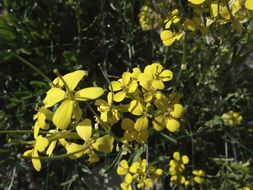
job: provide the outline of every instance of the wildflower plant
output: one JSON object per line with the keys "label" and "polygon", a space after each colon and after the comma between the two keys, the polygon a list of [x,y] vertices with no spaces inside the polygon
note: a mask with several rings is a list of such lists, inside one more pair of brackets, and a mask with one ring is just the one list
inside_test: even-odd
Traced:
{"label": "wildflower plant", "polygon": [[[194,0],[182,1],[166,0],[141,2],[113,2],[102,4],[98,10],[111,9],[102,12],[90,23],[81,17],[87,14],[80,8],[83,2],[75,1],[63,1],[75,13],[78,36],[75,36],[77,53],[63,52],[64,64],[53,71],[56,76],[53,80],[42,72],[38,67],[23,58],[19,54],[33,55],[32,50],[22,49],[17,52],[10,50],[5,53],[27,65],[48,82],[34,83],[42,86],[36,96],[37,103],[33,117],[33,123],[28,130],[8,130],[0,131],[8,141],[7,148],[16,143],[26,149],[17,158],[29,160],[37,172],[47,172],[47,181],[53,173],[49,165],[62,158],[69,163],[74,160],[75,167],[65,171],[66,164],[61,165],[67,178],[61,185],[69,189],[72,184],[84,184],[88,173],[93,175],[95,169],[102,167],[97,176],[92,176],[92,183],[99,175],[103,176],[99,188],[109,187],[108,181],[111,177],[120,178],[121,182],[115,185],[123,190],[140,189],[178,189],[182,190],[193,189],[252,189],[252,175],[251,145],[252,121],[250,114],[253,110],[252,91],[252,62],[246,59],[252,52],[253,4],[251,0]],[[21,29],[13,27],[19,23],[4,14],[0,18],[0,34],[6,36],[5,30],[10,29],[8,34]],[[50,63],[54,61],[54,48],[60,44],[50,41],[51,46]],[[89,56],[103,51],[103,56],[94,56],[94,60],[103,57],[100,65]],[[95,42],[94,52],[89,49],[90,41]],[[11,101],[21,102],[27,100],[11,97]],[[0,111],[0,118],[5,124],[5,115]],[[63,75],[58,71],[72,71]],[[37,53],[41,51],[36,47],[34,51]],[[83,48],[87,48],[85,52],[79,53]],[[12,125],[3,124],[7,129]],[[12,180],[16,176],[13,169]],[[75,62],[74,66],[64,67]],[[51,65],[45,72],[53,69]],[[9,40],[7,45],[13,44]],[[8,189],[12,187],[12,181]]]}

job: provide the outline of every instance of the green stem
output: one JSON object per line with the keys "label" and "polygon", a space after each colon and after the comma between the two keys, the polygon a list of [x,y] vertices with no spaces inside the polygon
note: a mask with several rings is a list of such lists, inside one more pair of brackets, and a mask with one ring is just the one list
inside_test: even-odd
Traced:
{"label": "green stem", "polygon": [[12,143],[15,144],[13,143],[18,144],[23,144],[32,145],[36,142],[34,141],[26,141],[13,139],[10,139],[9,138],[8,143]]}
{"label": "green stem", "polygon": [[[177,87],[182,75],[182,70],[183,72],[186,62],[186,44],[185,40],[186,36],[184,37],[183,46],[183,53],[180,65],[180,69],[177,76],[176,81],[176,87]],[[173,92],[175,92],[176,88],[173,88]]]}
{"label": "green stem", "polygon": [[19,60],[23,63],[27,65],[36,72],[40,75],[47,81],[48,81],[49,84],[53,84],[50,78],[44,74],[41,70],[36,67],[30,62],[26,60],[19,55],[15,52],[14,51],[9,49],[7,52],[9,53],[13,56]]}
{"label": "green stem", "polygon": [[[113,96],[114,96],[113,92],[113,88],[111,83],[108,77],[107,73],[105,73],[103,68],[101,64],[98,64],[99,67],[104,77],[109,85],[112,96],[112,102],[113,100]],[[109,104],[111,103],[109,102],[108,102]]]}
{"label": "green stem", "polygon": [[33,156],[26,157],[22,156],[25,158],[37,159],[42,160],[53,160],[67,157],[71,155],[73,155],[80,152],[85,151],[87,148],[85,145],[84,148],[80,149],[81,150],[76,151],[66,154],[62,154],[55,156],[46,157],[48,156],[31,157]]}
{"label": "green stem", "polygon": [[54,69],[54,71],[53,71],[62,81],[66,89],[67,93],[68,93],[71,100],[74,101],[75,101],[75,98],[72,92],[66,82],[63,78],[58,69]]}
{"label": "green stem", "polygon": [[172,144],[176,145],[178,143],[177,140],[167,135],[162,132],[159,132],[160,135],[171,142]]}
{"label": "green stem", "polygon": [[[2,130],[4,131],[0,131],[0,134],[20,134],[29,133],[33,133],[33,130]],[[52,134],[50,132],[40,131],[41,134]]]}

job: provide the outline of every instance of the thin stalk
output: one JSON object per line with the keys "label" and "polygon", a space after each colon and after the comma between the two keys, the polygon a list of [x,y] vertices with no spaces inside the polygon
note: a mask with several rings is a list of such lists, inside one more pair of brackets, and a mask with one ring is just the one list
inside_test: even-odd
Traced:
{"label": "thin stalk", "polygon": [[[112,100],[113,100],[113,96],[114,96],[113,92],[113,88],[111,83],[108,77],[107,73],[105,73],[101,64],[98,64],[99,67],[104,77],[109,85],[112,96]],[[108,103],[110,103],[109,101]]]}
{"label": "thin stalk", "polygon": [[47,76],[39,69],[36,67],[30,62],[26,60],[22,57],[12,50],[9,49],[7,52],[11,54],[13,56],[19,60],[23,63],[30,67],[32,69],[44,78],[49,84],[53,84],[51,79]]}
{"label": "thin stalk", "polygon": [[83,146],[85,147],[81,149],[77,151],[76,151],[66,154],[62,154],[55,156],[46,157],[48,156],[31,157],[33,156],[29,157],[31,156],[25,157],[23,155],[23,158],[40,159],[38,160],[52,160],[59,159],[67,157],[71,155],[73,155],[80,152],[85,151],[87,148],[87,146]]}
{"label": "thin stalk", "polygon": [[[184,37],[183,46],[183,53],[180,65],[180,69],[177,76],[176,81],[176,86],[177,86],[180,80],[182,75],[182,70],[183,72],[186,62],[186,44],[185,40],[186,36]],[[176,89],[174,87],[173,91],[174,93]]]}
{"label": "thin stalk", "polygon": [[[33,133],[33,130],[2,130],[4,131],[0,131],[0,134],[22,134],[29,133]],[[53,133],[42,131],[40,131],[40,134],[51,134]]]}

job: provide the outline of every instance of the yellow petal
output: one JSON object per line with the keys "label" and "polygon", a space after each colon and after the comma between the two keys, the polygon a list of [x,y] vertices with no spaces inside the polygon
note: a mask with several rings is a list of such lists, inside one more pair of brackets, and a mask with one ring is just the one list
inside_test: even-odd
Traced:
{"label": "yellow petal", "polygon": [[246,0],[245,3],[245,8],[249,10],[253,10],[253,1],[251,0]]}
{"label": "yellow petal", "polygon": [[170,29],[172,22],[173,24],[172,20],[168,20],[165,25],[165,29]]}
{"label": "yellow petal", "polygon": [[98,138],[95,143],[92,144],[93,148],[97,150],[98,151],[105,153],[109,153],[112,152],[113,148],[114,137],[113,139],[113,137],[109,135],[105,135],[105,136]]}
{"label": "yellow petal", "polygon": [[29,150],[28,150],[23,153],[23,157],[30,157],[32,154],[33,149]]}
{"label": "yellow petal", "polygon": [[156,118],[152,121],[153,127],[156,131],[162,131],[165,127],[165,123],[164,125],[165,119],[166,118],[162,115],[158,115],[160,116],[154,117]]}
{"label": "yellow petal", "polygon": [[134,80],[135,81],[131,81],[128,86],[128,93],[131,93],[135,92],[138,86],[138,83]]}
{"label": "yellow petal", "polygon": [[[63,77],[64,80],[68,86],[71,92],[72,91],[73,91],[77,85],[80,81],[85,75],[86,74],[85,71],[81,70],[77,70],[77,71],[72,72],[65,75]],[[60,86],[58,87],[63,87],[63,85],[64,85],[62,81],[58,76],[53,82],[54,84]]]}
{"label": "yellow petal", "polygon": [[138,80],[139,81],[141,86],[146,89],[148,89],[149,85],[148,84],[149,81],[153,79],[153,76],[149,73],[141,73],[140,75],[139,73]]}
{"label": "yellow petal", "polygon": [[125,160],[121,160],[120,165],[122,167],[127,170],[128,170],[129,166],[127,161]]}
{"label": "yellow petal", "polygon": [[189,162],[189,157],[187,155],[183,155],[182,158],[183,165],[184,164],[188,164]]}
{"label": "yellow petal", "polygon": [[159,168],[155,170],[155,174],[158,176],[162,176],[163,174],[163,170]]}
{"label": "yellow petal", "polygon": [[131,174],[127,173],[125,177],[125,183],[130,184],[131,184],[133,179]]}
{"label": "yellow petal", "polygon": [[169,30],[165,30],[161,32],[160,36],[162,40],[164,45],[166,46],[170,46],[174,43],[176,39],[173,33]]}
{"label": "yellow petal", "polygon": [[34,139],[37,139],[39,133],[40,127],[38,122],[35,122],[35,124],[33,128],[34,132],[33,131],[34,135]]}
{"label": "yellow petal", "polygon": [[173,74],[171,70],[166,70],[162,71],[159,75],[160,79],[163,81],[168,81],[172,80],[173,76]]}
{"label": "yellow petal", "polygon": [[166,127],[170,132],[176,132],[180,127],[180,122],[172,118],[170,118],[167,120]]}
{"label": "yellow petal", "polygon": [[105,100],[101,99],[97,99],[95,102],[95,104],[96,106],[107,105],[107,102]]}
{"label": "yellow petal", "polygon": [[117,174],[120,175],[126,175],[128,172],[129,171],[124,168],[120,167],[118,167],[117,170]]}
{"label": "yellow petal", "polygon": [[52,155],[53,151],[55,148],[57,141],[52,141],[54,142],[51,142],[46,152],[47,155],[50,156]]}
{"label": "yellow petal", "polygon": [[103,88],[97,87],[88,87],[83,89],[82,89],[76,92],[75,97],[76,100],[83,101],[92,100],[96,99],[102,95],[103,95],[104,91]]}
{"label": "yellow petal", "polygon": [[113,93],[111,92],[109,92],[107,96],[108,105],[112,105],[113,103]]}
{"label": "yellow petal", "polygon": [[85,120],[81,122],[77,125],[76,130],[78,134],[84,141],[89,142],[91,140],[92,132],[92,124],[90,119],[85,119]]}
{"label": "yellow petal", "polygon": [[125,86],[127,86],[130,80],[131,74],[128,72],[124,72],[122,75],[122,81]]}
{"label": "yellow petal", "polygon": [[45,106],[45,108],[48,108],[54,105],[64,99],[65,95],[65,91],[59,88],[51,88],[48,92],[47,90],[47,95],[43,101],[43,102]]}
{"label": "yellow petal", "polygon": [[92,164],[96,163],[100,160],[98,156],[95,152],[91,151],[90,153],[89,151],[89,155],[88,153],[89,157],[88,161],[91,165]]}
{"label": "yellow petal", "polygon": [[126,93],[124,91],[121,91],[117,92],[115,95],[114,93],[113,99],[115,102],[119,102],[123,101],[126,96]]}
{"label": "yellow petal", "polygon": [[171,116],[175,118],[181,118],[184,112],[184,109],[182,105],[180,104],[174,104],[172,107],[172,111],[170,113]]}
{"label": "yellow petal", "polygon": [[156,90],[157,89],[161,90],[165,88],[164,84],[163,84],[162,80],[152,80],[151,82],[152,88],[153,86]]}
{"label": "yellow petal", "polygon": [[187,0],[191,3],[194,4],[199,5],[205,2],[205,0]]}
{"label": "yellow petal", "polygon": [[150,67],[148,68],[150,68],[150,72],[153,74],[156,74],[161,72],[163,68],[163,66],[159,63],[152,63]]}
{"label": "yellow petal", "polygon": [[194,176],[194,181],[199,184],[202,184],[204,182],[203,178],[202,178],[198,176],[196,176],[195,178]]}
{"label": "yellow petal", "polygon": [[58,129],[66,129],[71,122],[71,118],[73,110],[73,101],[69,100],[65,100],[56,110],[52,120],[55,125]]}
{"label": "yellow petal", "polygon": [[[40,128],[44,129],[48,129],[48,124],[47,126],[46,120],[47,118],[45,114],[42,113],[38,115],[40,116],[37,118],[37,122]],[[53,116],[53,113],[52,114]]]}
{"label": "yellow petal", "polygon": [[36,158],[32,158],[32,162],[33,166],[35,169],[35,170],[39,172],[41,169],[41,164],[40,159],[35,159],[38,158],[39,157],[38,153],[36,149],[33,149],[32,153],[32,157],[36,157]]}
{"label": "yellow petal", "polygon": [[184,22],[184,27],[189,30],[191,31],[195,31],[196,29],[196,25],[194,21],[190,19],[186,19]]}
{"label": "yellow petal", "polygon": [[131,119],[127,118],[123,119],[123,121],[121,123],[122,130],[123,129],[129,131],[133,131],[134,130],[134,126],[135,124]]}
{"label": "yellow petal", "polygon": [[149,188],[151,188],[153,184],[152,179],[148,178],[144,179],[145,186]]}
{"label": "yellow petal", "polygon": [[180,153],[178,152],[174,152],[173,154],[173,158],[177,161],[181,160],[180,159]]}
{"label": "yellow petal", "polygon": [[119,165],[120,165],[117,169],[117,174],[120,175],[124,175],[128,173],[128,170],[129,166],[127,161],[126,160],[122,160]]}
{"label": "yellow petal", "polygon": [[138,170],[141,169],[140,162],[139,161],[135,161],[131,166],[129,169],[130,172],[134,174],[137,173]]}
{"label": "yellow petal", "polygon": [[148,126],[148,119],[144,116],[141,117],[137,119],[135,124],[134,127],[137,131],[139,131],[146,130]]}
{"label": "yellow petal", "polygon": [[79,158],[83,156],[85,152],[84,146],[83,145],[74,143],[70,143],[67,147],[66,145],[67,154],[71,154],[68,157],[71,159],[75,159]]}
{"label": "yellow petal", "polygon": [[138,79],[139,74],[141,74],[142,73],[140,69],[141,68],[136,67],[132,69],[134,71],[131,73],[131,77],[135,79]]}
{"label": "yellow petal", "polygon": [[137,137],[133,139],[135,140],[139,143],[142,144],[146,142],[148,138],[148,131],[146,130],[142,130],[144,131],[141,131],[137,133]]}
{"label": "yellow petal", "polygon": [[43,152],[48,145],[49,144],[49,140],[41,135],[39,135],[36,140],[35,147],[39,152]]}
{"label": "yellow petal", "polygon": [[120,82],[116,81],[112,81],[111,83],[112,89],[112,91],[118,91],[122,89],[122,84]]}
{"label": "yellow petal", "polygon": [[211,11],[211,16],[213,17],[217,17],[218,16],[219,6],[218,2],[219,1],[215,0],[211,2],[211,7],[210,5]]}
{"label": "yellow petal", "polygon": [[129,106],[128,111],[132,113],[134,115],[138,115],[136,116],[141,115],[143,114],[143,109],[142,105],[139,101],[135,100],[132,100]]}

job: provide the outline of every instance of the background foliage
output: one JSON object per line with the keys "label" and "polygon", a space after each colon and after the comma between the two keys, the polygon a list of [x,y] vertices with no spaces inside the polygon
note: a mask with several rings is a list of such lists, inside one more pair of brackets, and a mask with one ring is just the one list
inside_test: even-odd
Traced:
{"label": "background foliage", "polygon": [[[45,96],[44,92],[48,89],[47,83],[36,73],[9,54],[6,50],[11,49],[32,63],[50,77],[54,78],[53,69],[58,68],[63,74],[78,69],[88,69],[88,77],[86,82],[91,84],[95,83],[101,86],[108,87],[97,65],[101,63],[107,72],[112,78],[120,76],[122,72],[129,70],[138,64],[142,69],[146,65],[158,61],[172,70],[175,76],[173,82],[174,89],[180,93],[182,102],[185,107],[185,115],[183,120],[182,129],[176,137],[180,143],[176,146],[170,146],[166,140],[159,137],[152,139],[153,146],[149,153],[155,157],[165,151],[167,155],[179,149],[188,155],[192,161],[192,167],[205,168],[207,175],[207,185],[209,189],[238,189],[248,184],[253,184],[252,157],[253,153],[252,149],[253,77],[252,73],[253,67],[250,54],[253,50],[252,39],[252,33],[237,34],[234,30],[218,29],[213,32],[214,40],[210,43],[201,38],[197,38],[193,40],[187,39],[170,47],[163,47],[158,32],[160,28],[142,32],[139,22],[138,14],[143,5],[147,4],[160,15],[161,23],[167,16],[172,5],[167,1],[113,0],[105,1],[55,0],[15,1],[3,0],[0,5],[0,61],[1,67],[0,74],[1,78],[0,87],[0,130],[31,129],[35,107]],[[26,147],[10,139],[18,139],[22,140],[31,138],[29,134],[0,134],[0,189],[89,189],[89,185],[95,180],[90,177],[96,178],[101,189],[109,186],[105,179],[112,175],[113,171],[107,176],[101,176],[96,170],[108,165],[108,161],[104,160],[97,166],[87,166],[82,159],[75,161],[65,159],[46,162],[42,172],[38,173],[31,167],[31,162],[20,157]],[[220,116],[231,109],[240,112],[244,118],[243,124],[237,128],[230,128],[224,126]],[[177,6],[181,6],[187,11],[185,2],[180,0]],[[169,179],[164,178],[164,190]],[[217,33],[222,34],[223,42],[221,42]],[[167,163],[161,157],[161,164]]]}

